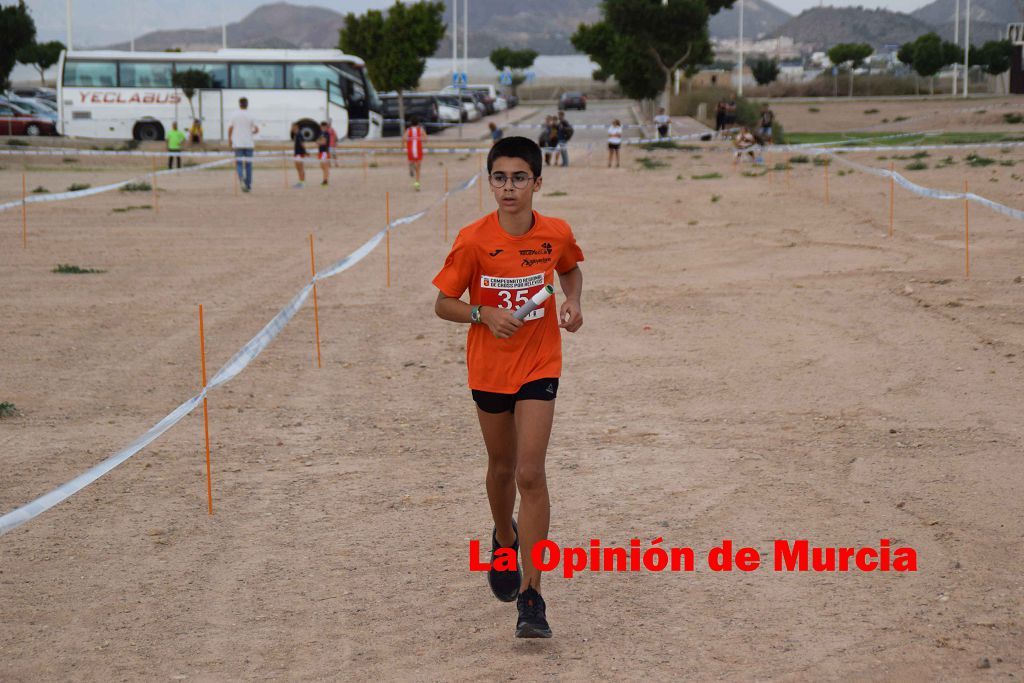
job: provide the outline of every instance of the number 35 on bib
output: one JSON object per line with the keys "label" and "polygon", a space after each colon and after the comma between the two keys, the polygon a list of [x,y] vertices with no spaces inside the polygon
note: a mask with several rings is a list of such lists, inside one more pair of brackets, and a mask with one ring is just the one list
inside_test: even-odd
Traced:
{"label": "number 35 on bib", "polygon": [[[481,305],[501,308],[514,311],[529,301],[545,284],[545,273],[538,273],[533,275],[511,278],[482,275],[480,283]],[[544,316],[545,309],[542,305],[524,317],[524,321],[536,320]]]}

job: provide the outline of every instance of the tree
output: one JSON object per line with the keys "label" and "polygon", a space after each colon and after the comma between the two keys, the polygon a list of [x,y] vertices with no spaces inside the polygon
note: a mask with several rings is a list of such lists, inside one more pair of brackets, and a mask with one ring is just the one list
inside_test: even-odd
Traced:
{"label": "tree", "polygon": [[400,126],[402,136],[405,130],[403,90],[416,89],[425,69],[426,58],[434,54],[446,28],[442,20],[445,4],[440,1],[420,1],[407,6],[397,0],[384,14],[378,10],[369,10],[361,17],[349,12],[345,18],[345,26],[340,30],[339,47],[345,52],[359,56],[366,62],[370,78],[376,86],[385,91],[395,90],[398,94]]}
{"label": "tree", "polygon": [[41,83],[45,85],[45,71],[59,61],[60,55],[65,48],[64,44],[56,40],[43,43],[34,42],[18,51],[17,61],[23,64],[32,65],[39,71]]}
{"label": "tree", "polygon": [[6,90],[10,88],[9,76],[17,61],[19,52],[35,42],[36,30],[35,24],[28,12],[24,0],[19,0],[17,5],[0,7],[0,90]]}
{"label": "tree", "polygon": [[754,59],[748,60],[748,65],[751,67],[752,73],[758,85],[766,85],[776,80],[780,72],[780,68],[777,60],[763,56]]}
{"label": "tree", "polygon": [[512,73],[511,87],[513,95],[517,95],[517,87],[525,81],[525,75],[523,71],[530,68],[539,54],[534,50],[530,49],[517,50],[507,47],[498,47],[490,53],[490,60],[497,70],[502,71],[507,67],[511,69]]}
{"label": "tree", "polygon": [[204,89],[212,87],[212,78],[210,74],[204,71],[197,69],[189,69],[184,71],[176,72],[172,75],[172,85],[176,88],[181,89],[183,93],[189,102],[192,119],[196,119],[195,110],[193,104],[193,100],[196,90]]}
{"label": "tree", "polygon": [[910,57],[909,63],[918,75],[930,78],[930,93],[934,95],[934,75],[947,65],[961,61],[963,57],[963,50],[949,41],[943,41],[934,31],[918,37],[913,43],[902,46],[897,56],[901,61],[905,61],[904,56]]}
{"label": "tree", "polygon": [[585,53],[600,66],[593,76],[599,81],[615,76],[626,95],[634,99],[652,99],[662,92],[667,106],[674,72],[680,68],[709,63],[713,60],[707,26],[709,17],[724,8],[731,7],[735,0],[604,0],[601,5],[603,20],[592,25],[581,25],[571,38],[574,47]]}
{"label": "tree", "polygon": [[854,71],[862,65],[864,61],[873,54],[874,50],[869,43],[839,43],[828,50],[827,54],[831,62],[837,66],[844,64],[848,64],[849,76],[849,96],[853,97],[853,85]]}
{"label": "tree", "polygon": [[970,56],[970,63],[977,65],[990,75],[999,75],[1010,69],[1013,49],[1011,41],[1007,40],[987,41],[981,47],[976,49],[972,45]]}

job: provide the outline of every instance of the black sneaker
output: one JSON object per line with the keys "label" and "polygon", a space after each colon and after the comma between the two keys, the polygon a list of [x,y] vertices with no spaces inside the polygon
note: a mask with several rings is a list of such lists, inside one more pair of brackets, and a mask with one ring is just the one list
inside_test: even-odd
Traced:
{"label": "black sneaker", "polygon": [[516,638],[552,638],[552,632],[546,619],[546,608],[544,600],[538,592],[531,586],[524,592],[519,594],[517,603],[518,615]]}
{"label": "black sneaker", "polygon": [[522,577],[518,556],[519,546],[518,528],[514,519],[512,525],[515,532],[515,541],[511,547],[516,553],[516,570],[494,570],[495,555],[497,550],[502,547],[498,544],[496,536],[496,528],[492,530],[492,543],[491,568],[488,572],[488,583],[495,597],[504,602],[511,602],[515,600],[519,593]]}

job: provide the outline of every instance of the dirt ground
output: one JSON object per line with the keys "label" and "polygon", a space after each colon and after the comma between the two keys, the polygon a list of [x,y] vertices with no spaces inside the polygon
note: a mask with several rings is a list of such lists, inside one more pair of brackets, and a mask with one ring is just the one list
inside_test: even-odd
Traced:
{"label": "dirt ground", "polygon": [[856,99],[849,101],[842,97],[834,99],[791,101],[787,102],[773,101],[770,105],[787,132],[828,132],[837,130],[932,131],[962,131],[1024,133],[1024,123],[1010,124],[1004,120],[1004,114],[1024,115],[1024,103],[1015,97],[919,99],[903,98],[888,100],[870,100]]}
{"label": "dirt ground", "polygon": [[[825,206],[823,168],[806,164],[758,178],[733,170],[726,152],[624,151],[622,169],[607,169],[600,147],[571,169],[547,169],[537,209],[569,220],[585,253],[584,328],[564,339],[566,363],[547,464],[553,504],[551,537],[564,545],[627,545],[632,537],[697,550],[697,572],[546,574],[544,585],[553,640],[515,640],[515,607],[492,599],[484,575],[468,571],[469,539],[487,541],[491,526],[483,485],[484,455],[464,375],[464,329],[434,317],[432,279],[447,251],[440,209],[392,235],[391,288],[385,288],[385,249],[318,287],[323,368],[315,367],[313,306],[307,305],[254,364],[209,397],[215,515],[206,514],[202,415],[196,411],[130,461],[55,508],[0,539],[0,677],[3,681],[338,679],[1018,680],[1024,671],[1021,577],[1024,512],[1020,392],[1024,351],[1024,235],[1018,222],[971,206],[971,278],[964,278],[963,205],[896,193],[895,237],[888,239],[888,182],[834,165]],[[121,449],[198,389],[200,378],[196,305],[203,303],[210,375],[264,325],[309,278],[308,234],[313,233],[320,268],[350,252],[384,224],[384,191],[390,189],[392,217],[411,213],[438,197],[445,160],[453,185],[477,171],[477,158],[430,157],[422,193],[414,193],[398,160],[337,170],[331,188],[286,189],[282,168],[259,168],[252,195],[235,195],[228,170],[200,171],[162,179],[159,209],[118,210],[152,203],[151,197],[117,193],[29,208],[29,247],[22,250],[20,211],[0,213],[0,400],[15,403],[21,414],[0,420],[0,511],[12,510]],[[802,538],[822,547],[878,547],[881,538],[917,551],[918,572],[773,572],[773,540]],[[1014,166],[967,167],[962,161],[906,174],[924,185],[957,189],[966,176],[975,192],[1020,206],[1024,152],[985,152]],[[58,160],[31,163],[28,181],[56,191],[86,176],[93,185],[134,175],[127,168]],[[765,567],[749,573],[709,571],[706,551],[724,539],[759,550]],[[450,202],[450,230],[480,215],[475,187]],[[3,158],[0,201],[20,193],[21,162]],[[54,275],[58,262],[103,269],[99,275]],[[642,155],[668,164],[649,171],[635,160]],[[848,157],[885,167],[873,153]]]}

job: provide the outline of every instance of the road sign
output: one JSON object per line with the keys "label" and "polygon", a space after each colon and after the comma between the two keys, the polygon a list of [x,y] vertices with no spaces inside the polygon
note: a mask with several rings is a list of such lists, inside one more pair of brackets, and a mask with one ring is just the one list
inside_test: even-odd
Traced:
{"label": "road sign", "polygon": [[527,71],[525,75],[526,82],[532,82],[534,81],[536,76],[534,71]]}
{"label": "road sign", "polygon": [[512,81],[513,81],[511,72],[503,72],[501,75],[499,80],[502,85],[508,86],[512,85]]}
{"label": "road sign", "polygon": [[467,72],[456,72],[452,74],[452,83],[453,87],[465,87],[468,83]]}

